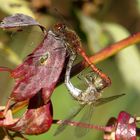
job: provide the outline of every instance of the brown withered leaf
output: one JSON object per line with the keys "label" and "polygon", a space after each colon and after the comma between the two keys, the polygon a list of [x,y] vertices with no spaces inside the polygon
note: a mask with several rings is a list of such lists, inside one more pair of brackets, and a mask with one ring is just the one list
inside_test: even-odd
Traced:
{"label": "brown withered leaf", "polygon": [[7,126],[8,129],[25,134],[33,135],[38,134],[44,133],[44,132],[48,131],[51,126],[53,118],[52,109],[52,105],[50,100],[47,104],[44,104],[44,102],[41,95],[41,92],[40,92],[35,95],[35,96],[30,99],[28,108],[27,110],[19,120],[15,123],[11,125]]}
{"label": "brown withered leaf", "polygon": [[13,118],[11,110],[8,110],[5,116],[5,118],[1,118],[0,121],[0,126],[18,133],[31,135],[40,134],[45,132],[48,131],[51,126],[53,118],[52,107],[51,101],[50,101],[46,104],[45,105],[41,94],[42,90],[35,95],[35,96],[30,99],[29,104],[27,110],[22,116],[23,117],[14,119]]}
{"label": "brown withered leaf", "polygon": [[49,99],[56,85],[62,70],[65,61],[66,51],[65,44],[60,40],[55,38],[55,34],[51,31],[50,30],[41,43],[31,54],[27,56],[26,60],[19,66],[11,72],[12,77],[16,78],[16,82],[14,88],[10,97],[17,101],[22,101],[30,98],[36,94],[40,89],[44,89],[42,91],[43,98],[46,103]]}
{"label": "brown withered leaf", "polygon": [[29,26],[38,26],[44,31],[46,30],[44,26],[41,25],[35,20],[31,17],[20,13],[16,14],[15,14],[11,16],[5,17],[2,21],[0,25],[0,28],[5,29],[15,28]]}

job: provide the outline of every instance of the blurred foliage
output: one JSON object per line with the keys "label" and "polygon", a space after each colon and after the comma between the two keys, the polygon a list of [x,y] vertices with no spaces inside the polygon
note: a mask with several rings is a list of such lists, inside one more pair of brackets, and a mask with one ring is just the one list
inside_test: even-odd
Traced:
{"label": "blurred foliage", "polygon": [[[140,0],[116,0],[118,1],[112,0],[58,0],[60,1],[54,0],[0,0],[0,18],[17,13],[21,13],[26,14],[35,18],[49,29],[55,22],[60,21],[65,22],[69,26],[73,28],[81,38],[81,40],[85,49],[89,55],[92,55],[106,46],[122,39],[126,37],[135,32],[140,31],[140,15]],[[105,73],[107,73],[112,80],[112,86],[105,91],[102,95],[108,96],[117,94],[122,93],[126,93],[126,96],[97,108],[94,112],[94,117],[92,123],[101,125],[105,125],[108,119],[112,116],[116,116],[122,110],[127,111],[132,114],[140,115],[138,108],[140,104],[140,85],[139,87],[140,80],[140,76],[139,72],[140,68],[140,55],[138,46],[133,45],[133,46],[126,49],[98,65]],[[4,31],[0,30],[0,66],[7,66],[11,68],[14,68],[20,63],[24,60],[25,56],[31,52],[41,40],[43,37],[42,33],[35,27],[31,28],[26,28],[21,32]],[[65,119],[68,113],[75,105],[73,100],[68,93],[64,85],[60,85],[62,86],[57,87],[52,97],[53,104],[54,108],[54,119]],[[74,128],[70,127],[64,131],[61,135],[54,137],[53,134],[57,126],[53,125],[49,131],[44,134],[37,136],[27,136],[30,140],[34,139],[35,140],[39,139],[41,140],[49,139],[51,140],[60,139],[62,140],[69,139],[78,140],[74,135]],[[6,100],[11,92],[13,86],[13,82],[8,74],[3,71],[0,75],[0,103],[4,105]],[[83,140],[98,140],[102,139],[102,133],[91,129],[91,132],[84,137],[79,139]],[[83,83],[77,79],[77,76],[71,79],[75,85],[79,85]],[[83,112],[81,112],[75,119],[77,122],[81,116]]]}

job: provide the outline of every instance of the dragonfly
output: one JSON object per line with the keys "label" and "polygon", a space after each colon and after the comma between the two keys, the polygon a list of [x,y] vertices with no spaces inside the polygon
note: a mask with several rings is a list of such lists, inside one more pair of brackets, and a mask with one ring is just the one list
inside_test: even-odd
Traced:
{"label": "dragonfly", "polygon": [[104,86],[106,86],[106,87],[111,85],[111,81],[110,78],[99,69],[91,62],[82,46],[82,45],[81,41],[79,37],[74,30],[73,30],[69,28],[63,23],[58,23],[54,25],[52,30],[55,34],[55,35],[59,37],[65,41],[65,44],[68,50],[69,50],[73,57],[74,58],[75,53],[76,53],[82,56],[86,62],[87,62],[94,72],[98,74],[104,81]]}
{"label": "dragonfly", "polygon": [[[74,50],[71,49],[71,53],[68,64],[67,65],[65,77],[65,84],[69,92],[74,99],[79,102],[80,106],[75,110],[63,121],[61,121],[61,123],[58,127],[54,135],[56,135],[63,131],[66,127],[66,121],[69,120],[73,119],[82,109],[88,106],[88,109],[86,113],[82,117],[80,122],[85,122],[86,119],[86,123],[90,123],[93,113],[94,109],[93,108],[100,105],[107,103],[120,97],[126,94],[123,94],[117,95],[104,98],[100,97],[102,96],[103,89],[108,86],[105,82],[105,80],[97,73],[92,71],[87,74],[83,75],[82,78],[84,81],[87,87],[85,90],[82,90],[76,87],[71,83],[70,78],[70,74],[73,63],[74,62],[76,58],[76,54]],[[88,131],[88,127],[87,129],[83,129],[82,133],[78,133],[80,132],[82,132],[78,130],[76,133],[77,137],[85,135]],[[81,129],[81,128],[78,127],[78,129]]]}

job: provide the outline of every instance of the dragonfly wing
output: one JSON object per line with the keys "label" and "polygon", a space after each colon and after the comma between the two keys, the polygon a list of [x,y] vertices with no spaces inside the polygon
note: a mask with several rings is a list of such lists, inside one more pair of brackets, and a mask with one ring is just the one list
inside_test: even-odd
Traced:
{"label": "dragonfly wing", "polygon": [[[85,123],[90,124],[91,120],[93,115],[94,107],[97,106],[107,103],[116,99],[126,94],[119,94],[121,95],[110,96],[112,97],[101,98],[97,100],[96,104],[88,105],[86,106],[89,107],[84,109],[86,109],[84,114],[80,121],[81,122]],[[86,135],[89,131],[89,129],[88,128],[84,128],[84,126],[82,127],[76,127],[75,134],[77,137],[81,137]]]}
{"label": "dragonfly wing", "polygon": [[67,126],[68,126],[66,122],[68,121],[66,120],[71,120],[83,109],[85,105],[81,105],[79,106],[75,106],[77,107],[73,108],[72,112],[70,112],[70,113],[66,119],[62,121],[61,122],[61,123],[57,128],[54,134],[55,137],[57,135],[64,131]]}
{"label": "dragonfly wing", "polygon": [[[93,107],[95,106],[91,105],[86,105],[84,114],[80,120],[79,122],[90,124],[93,114],[94,108]],[[76,127],[75,130],[75,136],[78,137],[82,137],[86,135],[89,131],[89,129],[88,128],[84,128],[84,126],[82,127]]]}
{"label": "dragonfly wing", "polygon": [[124,96],[126,94],[120,94],[118,95],[112,96],[104,98],[102,98],[98,99],[94,105],[95,106],[99,106],[109,102],[115,100],[120,97]]}

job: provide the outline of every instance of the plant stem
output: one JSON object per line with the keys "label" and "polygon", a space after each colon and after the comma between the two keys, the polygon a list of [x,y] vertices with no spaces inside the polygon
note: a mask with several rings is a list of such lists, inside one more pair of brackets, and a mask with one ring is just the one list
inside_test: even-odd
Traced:
{"label": "plant stem", "polygon": [[[112,56],[117,53],[121,50],[129,46],[137,43],[140,42],[140,32],[137,33],[132,35],[127,38],[124,39],[105,48],[100,51],[92,56],[90,58],[91,61],[95,64],[100,62],[110,57],[111,56]],[[71,73],[71,76],[73,76],[77,74],[83,70],[85,68],[89,66],[85,61],[83,61],[79,63],[74,66]]]}

